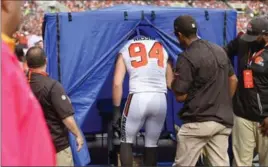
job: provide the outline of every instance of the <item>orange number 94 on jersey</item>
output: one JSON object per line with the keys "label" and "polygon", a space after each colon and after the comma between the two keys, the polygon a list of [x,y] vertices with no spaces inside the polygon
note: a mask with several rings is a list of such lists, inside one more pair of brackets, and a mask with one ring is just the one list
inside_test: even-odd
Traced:
{"label": "orange number 94 on jersey", "polygon": [[[147,51],[145,45],[142,43],[133,43],[128,47],[130,57],[132,58],[137,57],[135,58],[140,58],[140,60],[132,60],[131,63],[132,67],[137,68],[144,66],[146,66],[148,63],[148,58],[153,58],[157,59],[158,65],[159,67],[164,68],[164,58],[163,47],[161,43],[157,42],[155,42],[149,52],[148,53]],[[148,54],[147,56],[147,52]]]}

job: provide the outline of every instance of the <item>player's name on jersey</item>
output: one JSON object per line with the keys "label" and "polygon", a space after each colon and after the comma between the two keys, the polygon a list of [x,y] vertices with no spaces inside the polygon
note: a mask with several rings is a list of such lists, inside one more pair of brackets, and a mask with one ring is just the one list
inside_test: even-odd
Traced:
{"label": "player's name on jersey", "polygon": [[140,37],[138,37],[134,38],[134,41],[149,40],[155,40],[155,38],[142,36]]}

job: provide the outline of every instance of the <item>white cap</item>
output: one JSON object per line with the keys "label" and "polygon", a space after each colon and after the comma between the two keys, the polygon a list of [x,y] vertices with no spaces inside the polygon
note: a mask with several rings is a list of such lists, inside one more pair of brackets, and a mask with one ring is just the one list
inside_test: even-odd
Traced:
{"label": "white cap", "polygon": [[35,46],[36,43],[42,41],[42,37],[36,35],[32,35],[28,40],[28,46],[29,48]]}

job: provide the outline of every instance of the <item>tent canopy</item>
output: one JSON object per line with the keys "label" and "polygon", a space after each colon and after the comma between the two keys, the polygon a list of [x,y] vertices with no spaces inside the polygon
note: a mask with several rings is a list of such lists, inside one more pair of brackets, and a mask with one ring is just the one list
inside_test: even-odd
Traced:
{"label": "tent canopy", "polygon": [[[113,7],[92,11],[73,13],[45,14],[45,32],[44,36],[45,40],[45,48],[48,58],[48,66],[47,70],[51,77],[57,80],[60,80],[71,100],[75,111],[75,116],[78,123],[82,128],[84,132],[100,132],[102,128],[101,125],[101,120],[96,108],[96,100],[105,99],[111,99],[113,69],[118,51],[123,47],[124,43],[134,35],[138,26],[143,34],[153,36],[161,40],[170,56],[175,61],[177,56],[181,51],[174,35],[173,22],[177,16],[188,14],[192,16],[196,19],[198,26],[198,33],[200,37],[220,45],[223,45],[234,38],[236,34],[236,12],[231,10],[206,9],[192,8],[183,8],[148,6],[119,5]],[[173,131],[173,123],[180,124],[180,120],[176,116],[182,104],[176,103],[171,93],[169,94],[166,130]],[[128,92],[128,76],[124,83],[124,97],[126,97]]]}
{"label": "tent canopy", "polygon": [[[90,11],[67,14],[69,13],[49,14],[45,14],[45,47],[48,58],[48,71],[51,77],[57,80],[59,79],[58,71],[60,66],[60,75],[61,81],[66,91],[71,99],[76,113],[76,117],[81,126],[82,126],[86,119],[90,119],[85,123],[89,126],[85,129],[88,132],[100,131],[100,118],[96,119],[97,114],[93,112],[96,99],[107,98],[111,98],[111,79],[109,76],[112,72],[117,53],[127,40],[133,33],[136,27],[140,27],[142,32],[161,39],[167,49],[170,56],[175,60],[178,54],[181,51],[174,35],[173,26],[173,21],[180,15],[187,14],[191,15],[197,20],[198,26],[198,33],[202,38],[213,42],[222,45],[235,37],[236,33],[236,12],[231,10],[206,9],[188,8],[182,8],[147,6],[121,5],[94,11]],[[144,13],[144,20],[142,20],[142,13]],[[127,95],[127,86],[126,87],[125,95]],[[60,62],[57,61],[60,54]],[[60,40],[56,39],[59,34]],[[104,87],[106,81],[109,83]],[[147,23],[152,26],[146,26]]]}

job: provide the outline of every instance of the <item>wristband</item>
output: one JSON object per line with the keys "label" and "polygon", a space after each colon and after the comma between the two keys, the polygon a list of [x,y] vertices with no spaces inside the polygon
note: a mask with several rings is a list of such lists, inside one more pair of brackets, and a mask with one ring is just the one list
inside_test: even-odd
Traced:
{"label": "wristband", "polygon": [[114,112],[118,112],[119,111],[120,113],[120,106],[113,106],[113,108]]}

